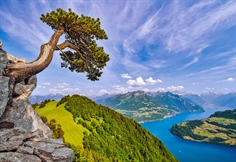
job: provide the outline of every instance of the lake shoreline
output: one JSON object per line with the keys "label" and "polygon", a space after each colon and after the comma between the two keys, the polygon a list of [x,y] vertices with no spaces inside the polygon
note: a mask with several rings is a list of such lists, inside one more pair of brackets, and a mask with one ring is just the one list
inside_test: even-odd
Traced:
{"label": "lake shoreline", "polygon": [[142,126],[159,139],[163,142],[165,146],[169,149],[174,156],[182,162],[189,162],[189,161],[193,162],[206,161],[213,162],[232,161],[236,160],[236,148],[228,146],[208,143],[198,142],[184,139],[175,135],[171,134],[170,130],[173,125],[185,121],[190,120],[203,119],[208,117],[212,114],[217,111],[232,110],[232,108],[224,108],[226,109],[218,108],[211,108],[209,109],[205,109],[204,108],[205,112],[183,113],[170,117],[165,119],[148,122],[141,123]]}

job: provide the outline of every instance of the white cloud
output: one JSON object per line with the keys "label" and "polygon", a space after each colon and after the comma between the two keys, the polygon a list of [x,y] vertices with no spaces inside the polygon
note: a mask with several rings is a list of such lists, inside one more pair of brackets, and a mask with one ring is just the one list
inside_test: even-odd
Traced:
{"label": "white cloud", "polygon": [[46,83],[43,83],[43,85],[48,85],[48,86],[52,84],[48,82],[44,82]]}
{"label": "white cloud", "polygon": [[184,86],[180,85],[182,86],[175,86],[167,87],[167,90],[174,91],[178,91],[184,89]]}
{"label": "white cloud", "polygon": [[70,84],[63,82],[65,83],[60,83],[56,84],[55,88],[64,88],[70,86]]}
{"label": "white cloud", "polygon": [[148,92],[150,90],[147,88],[142,89],[143,91]]}
{"label": "white cloud", "polygon": [[[17,17],[14,17],[11,13],[7,12],[0,11],[0,17],[4,17],[4,19],[1,19],[2,26],[1,24],[1,26],[3,31],[7,33],[11,36],[15,38],[19,39],[21,44],[23,43],[26,48],[32,50],[30,51],[35,52],[35,49],[38,49],[39,44],[41,44],[48,41],[47,35],[44,33],[48,33],[49,32],[42,31],[40,27],[42,27],[35,24],[38,22],[34,21],[32,24],[32,19],[33,18],[29,17],[29,21],[24,21],[21,19]],[[36,27],[37,25],[37,29]]]}
{"label": "white cloud", "polygon": [[115,85],[111,87],[114,87],[116,89],[115,93],[127,93],[132,87],[131,86],[125,87],[118,85]]}
{"label": "white cloud", "polygon": [[150,76],[147,80],[146,78],[146,84],[154,85],[154,84],[158,83],[162,83],[162,80],[159,79],[155,80],[151,77]]}
{"label": "white cloud", "polygon": [[203,90],[208,91],[213,91],[214,89],[215,88],[205,87],[205,89]]}
{"label": "white cloud", "polygon": [[102,95],[108,93],[108,91],[104,89],[103,89],[99,91],[98,94],[98,95]]}
{"label": "white cloud", "polygon": [[51,93],[55,93],[70,94],[76,93],[81,89],[77,88],[73,87],[74,88],[62,88],[56,89],[58,88],[53,88],[49,89],[50,94]]}
{"label": "white cloud", "polygon": [[144,81],[142,77],[139,77],[134,80],[128,80],[127,83],[129,86],[142,86],[149,85],[153,85],[157,83],[162,83],[162,80],[158,79],[156,79],[156,80],[151,77],[150,77]]}
{"label": "white cloud", "polygon": [[156,13],[152,13],[152,16],[148,16],[144,22],[138,28],[134,29],[132,34],[128,38],[124,39],[123,46],[125,50],[131,53],[139,51],[144,46],[146,42],[151,43],[157,42],[157,39],[162,41],[164,47],[162,47],[168,51],[180,52],[181,51],[188,50],[195,51],[195,53],[199,53],[205,48],[211,45],[212,41],[215,37],[209,37],[212,32],[228,29],[235,25],[236,21],[234,21],[235,15],[235,1],[226,1],[219,3],[213,0],[214,1],[208,1],[196,2],[193,6],[186,5],[185,1],[173,1],[169,4],[165,4],[156,11]]}
{"label": "white cloud", "polygon": [[39,88],[47,88],[44,86],[39,86],[41,85],[37,86]]}
{"label": "white cloud", "polygon": [[231,82],[235,81],[235,79],[231,77],[225,80],[227,82]]}
{"label": "white cloud", "polygon": [[132,77],[127,74],[122,74],[121,77],[127,79],[131,79]]}
{"label": "white cloud", "polygon": [[193,82],[192,85],[202,85],[204,83]]}
{"label": "white cloud", "polygon": [[181,70],[186,68],[195,63],[199,61],[200,60],[196,57],[194,57],[194,59],[190,62],[186,64],[182,67],[179,69],[177,70]]}
{"label": "white cloud", "polygon": [[128,80],[127,83],[128,85],[133,86],[142,86],[147,84],[143,81],[142,77],[138,77],[138,78],[135,79],[137,80]]}

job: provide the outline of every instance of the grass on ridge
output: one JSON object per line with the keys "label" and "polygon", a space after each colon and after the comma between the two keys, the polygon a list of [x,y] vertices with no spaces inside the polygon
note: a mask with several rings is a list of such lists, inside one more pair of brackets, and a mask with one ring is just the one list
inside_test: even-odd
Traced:
{"label": "grass on ridge", "polygon": [[48,103],[47,103],[45,107],[41,108],[38,108],[38,107],[35,109],[37,113],[41,116],[46,116],[49,122],[51,119],[55,119],[57,123],[61,125],[62,129],[65,133],[64,134],[65,141],[69,143],[77,146],[81,146],[82,145],[83,137],[84,137],[83,133],[86,129],[87,132],[88,130],[81,125],[76,124],[73,119],[72,114],[66,110],[65,111],[64,105],[66,104],[59,105],[61,106],[56,107],[56,104],[59,102],[57,101],[52,101]]}

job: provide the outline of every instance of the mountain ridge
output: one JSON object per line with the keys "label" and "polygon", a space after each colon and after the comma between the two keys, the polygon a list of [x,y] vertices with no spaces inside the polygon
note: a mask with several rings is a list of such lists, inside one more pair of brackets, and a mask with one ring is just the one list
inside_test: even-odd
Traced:
{"label": "mountain ridge", "polygon": [[[74,161],[141,161],[139,162],[154,161],[169,161],[176,162],[178,161],[163,144],[162,142],[155,137],[134,120],[130,119],[107,107],[98,104],[84,96],[76,95],[71,96],[66,96],[61,99],[61,101],[50,101],[42,108],[36,107],[37,112],[42,116],[44,116],[50,119],[54,118],[65,133],[65,142],[70,134],[71,138],[75,132],[70,132],[76,129],[70,128],[68,131],[68,124],[72,123],[77,125],[77,129],[82,129],[79,134],[79,140],[71,140],[71,146],[75,152],[75,157]],[[62,117],[60,111],[68,111]]]}
{"label": "mountain ridge", "polygon": [[140,91],[129,92],[124,94],[119,94],[109,97],[100,99],[95,101],[96,102],[112,108],[121,113],[140,122],[157,120],[166,118],[167,117],[184,112],[189,112],[204,111],[201,106],[198,105],[189,99],[188,100],[188,101],[182,98],[178,95],[174,94],[170,92],[146,92],[142,91],[138,90]]}

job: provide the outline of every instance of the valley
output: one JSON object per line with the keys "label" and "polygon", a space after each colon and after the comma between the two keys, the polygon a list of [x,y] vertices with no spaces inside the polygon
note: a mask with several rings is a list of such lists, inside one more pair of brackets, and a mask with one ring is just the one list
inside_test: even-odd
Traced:
{"label": "valley", "polygon": [[135,120],[139,122],[143,122],[159,120],[179,114],[185,112],[199,112],[204,111],[202,107],[196,104],[192,101],[189,98],[188,100],[180,97],[179,95],[174,94],[170,92],[159,92],[147,93],[143,91],[135,91],[133,92],[129,92],[125,94],[120,94],[112,96],[107,96],[100,99],[94,100],[99,104],[101,104],[110,107],[124,115]]}

